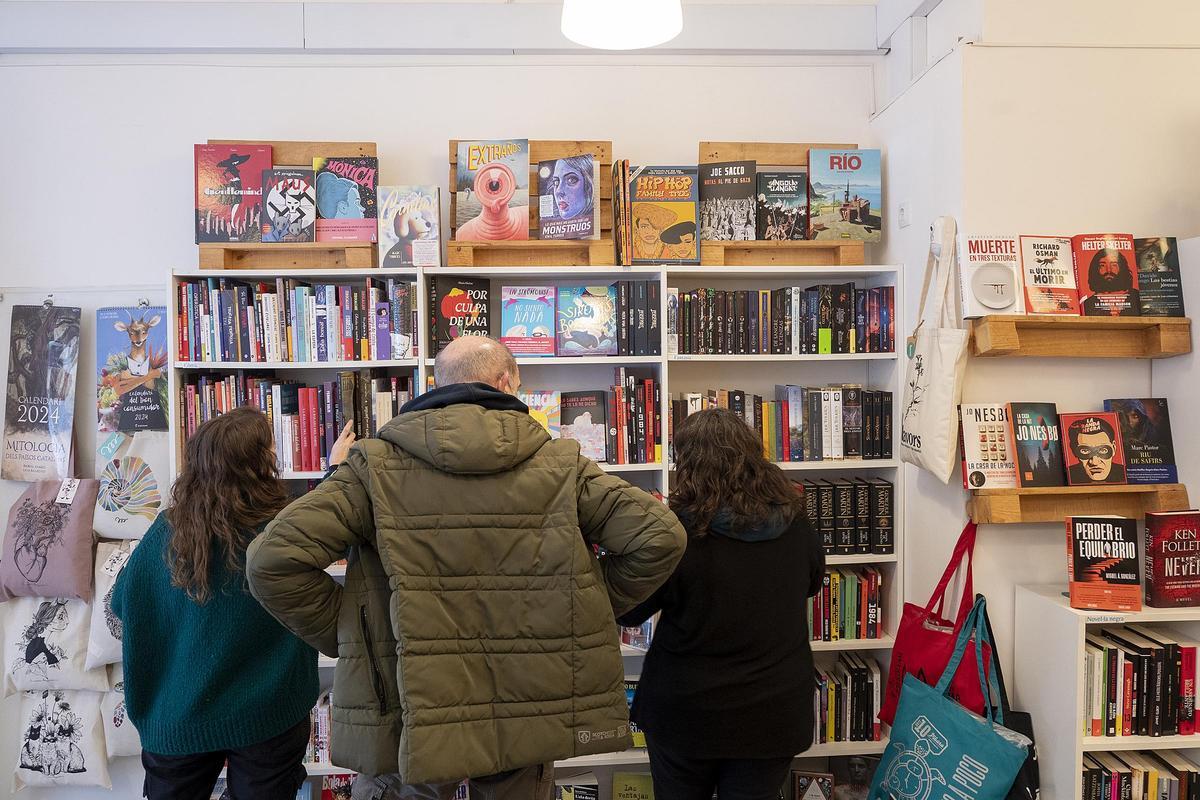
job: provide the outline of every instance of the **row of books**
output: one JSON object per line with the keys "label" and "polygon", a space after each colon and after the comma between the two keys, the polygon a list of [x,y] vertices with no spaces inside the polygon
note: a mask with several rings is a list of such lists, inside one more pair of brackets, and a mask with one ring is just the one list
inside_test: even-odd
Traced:
{"label": "row of books", "polygon": [[830,568],[825,571],[820,592],[807,600],[807,616],[811,641],[829,641],[879,639],[884,635],[882,616],[882,592],[883,576],[878,569],[869,566],[857,568]]}
{"label": "row of books", "polygon": [[832,666],[824,668],[817,664],[814,669],[816,683],[814,701],[814,744],[853,741],[881,741],[883,732],[882,725],[877,715],[881,706],[882,689],[880,668],[876,660],[851,652],[840,654]]}
{"label": "row of books", "polygon": [[960,436],[962,473],[964,488],[1001,488],[1109,484],[1152,484],[1177,482],[1177,474],[1167,399],[1161,398],[1105,399],[1103,411],[1060,414],[1055,403],[964,404],[960,406]]}
{"label": "row of books", "polygon": [[855,383],[822,387],[806,387],[776,384],[774,401],[739,389],[683,393],[671,401],[671,431],[675,431],[688,415],[710,408],[726,408],[742,416],[762,439],[764,457],[777,462],[832,461],[890,459],[892,455],[892,392],[864,389]]}
{"label": "row of books", "polygon": [[1146,316],[1183,317],[1185,313],[1176,238],[1166,236],[1135,238],[1127,233],[1065,236],[966,236],[961,245],[961,292],[964,317],[978,317],[993,314],[1033,314],[1105,316]]}
{"label": "row of books", "polygon": [[1083,727],[1084,735],[1113,737],[1193,735],[1196,731],[1197,642],[1180,636],[1167,628],[1130,623],[1122,626],[1107,626],[1088,631],[1085,642],[1084,673],[1086,682]]}
{"label": "row of books", "polygon": [[309,764],[326,764],[331,763],[331,693],[327,691],[320,695],[315,706],[310,713],[310,735],[303,762]]}
{"label": "row of books", "polygon": [[1200,767],[1192,760],[1173,750],[1158,751],[1129,751],[1084,753],[1082,763],[1082,800],[1194,800],[1200,796]]}
{"label": "row of books", "polygon": [[316,471],[327,469],[329,454],[347,420],[353,420],[353,429],[358,438],[373,437],[412,396],[412,378],[385,375],[379,370],[340,371],[335,379],[312,386],[239,372],[231,375],[190,374],[184,377],[179,394],[180,419],[185,437],[192,436],[199,424],[239,406],[251,406],[263,412],[271,423],[275,439],[278,464],[281,471]]}
{"label": "row of books", "polygon": [[178,315],[178,359],[193,362],[317,362],[404,359],[415,356],[416,284],[400,278],[368,278],[361,284],[317,284],[280,276],[272,283],[235,281],[221,277],[179,282],[175,299]]}
{"label": "row of books", "polygon": [[835,480],[805,481],[798,486],[803,491],[805,514],[813,530],[819,534],[825,553],[835,555],[869,554],[888,555],[895,553],[894,528],[894,485],[882,478],[855,478]]}
{"label": "row of books", "polygon": [[[632,740],[632,744],[634,748],[643,748],[647,747],[645,734],[637,725],[634,721],[630,720],[630,733]],[[636,694],[639,683],[638,679],[629,679],[628,676],[624,683],[627,705],[627,707],[632,710],[633,701]]]}
{"label": "row of books", "polygon": [[894,352],[894,286],[856,288],[852,283],[755,290],[721,290],[710,288],[682,291],[668,288],[667,330],[669,354],[841,354]]}

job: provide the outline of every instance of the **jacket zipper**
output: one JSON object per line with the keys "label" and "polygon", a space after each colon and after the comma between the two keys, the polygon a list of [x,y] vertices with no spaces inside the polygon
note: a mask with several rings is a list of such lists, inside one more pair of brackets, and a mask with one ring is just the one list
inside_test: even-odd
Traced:
{"label": "jacket zipper", "polygon": [[368,624],[366,606],[360,606],[360,624],[367,656],[369,670],[370,670],[373,687],[378,701],[381,715],[387,711],[386,695],[382,677],[376,661]]}

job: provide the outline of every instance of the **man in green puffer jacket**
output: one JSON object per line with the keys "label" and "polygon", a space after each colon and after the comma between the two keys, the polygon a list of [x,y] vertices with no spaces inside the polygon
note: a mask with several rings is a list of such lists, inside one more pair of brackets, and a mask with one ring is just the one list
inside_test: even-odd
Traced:
{"label": "man in green puffer jacket", "polygon": [[[683,554],[687,534],[668,507],[583,457],[574,440],[552,440],[516,397],[519,369],[506,347],[485,337],[460,337],[439,354],[434,369],[439,388],[413,399],[372,439],[355,444],[346,461],[321,485],[285,509],[248,549],[247,574],[251,592],[274,617],[321,653],[339,658],[334,680],[331,742],[333,763],[369,776],[392,774],[412,788],[406,795],[447,798],[456,782],[475,777],[513,797],[524,787],[552,788],[546,763],[575,756],[621,750],[630,746],[623,668],[614,616],[632,609],[666,580]],[[344,588],[325,573],[326,566],[346,556],[349,562]]]}

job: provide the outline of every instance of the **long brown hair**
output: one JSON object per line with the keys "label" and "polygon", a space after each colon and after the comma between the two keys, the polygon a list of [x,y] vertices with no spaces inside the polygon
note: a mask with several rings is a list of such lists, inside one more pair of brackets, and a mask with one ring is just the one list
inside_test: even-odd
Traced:
{"label": "long brown hair", "polygon": [[765,522],[775,514],[782,513],[785,520],[793,519],[802,509],[802,495],[780,469],[764,457],[761,441],[740,416],[726,409],[708,409],[688,416],[674,434],[675,468],[675,487],[669,498],[670,508],[679,515],[692,535],[703,536],[709,532],[714,516],[723,508],[729,509],[734,527],[754,527]]}
{"label": "long brown hair", "polygon": [[273,453],[272,431],[266,417],[254,408],[240,407],[201,424],[186,443],[184,466],[172,490],[172,505],[167,512],[173,531],[167,555],[173,585],[186,591],[194,601],[203,604],[211,597],[214,587],[210,585],[212,565],[221,562],[233,573],[242,570],[242,559],[257,526],[274,518],[288,503],[290,499],[279,477]]}

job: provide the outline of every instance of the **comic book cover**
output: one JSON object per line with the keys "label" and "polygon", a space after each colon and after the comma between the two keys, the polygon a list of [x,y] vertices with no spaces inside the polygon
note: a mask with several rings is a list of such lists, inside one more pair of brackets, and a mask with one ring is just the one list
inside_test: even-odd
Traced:
{"label": "comic book cover", "polygon": [[1070,606],[1077,609],[1123,611],[1140,611],[1142,606],[1141,575],[1137,544],[1137,520],[1113,516],[1073,516],[1066,518],[1066,533]]}
{"label": "comic book cover", "polygon": [[882,225],[882,190],[881,151],[876,149],[834,150],[812,148],[809,152],[809,199],[810,239],[823,240],[835,239],[880,242]]}
{"label": "comic book cover", "polygon": [[1137,270],[1133,237],[1128,234],[1081,234],[1072,237],[1072,252],[1076,283],[1078,288],[1081,313],[1086,316],[1141,316]]}
{"label": "comic book cover", "polygon": [[256,242],[261,240],[262,180],[264,171],[272,168],[272,148],[267,145],[197,145],[194,150],[195,216],[195,243],[218,242]]}
{"label": "comic book cover", "polygon": [[555,333],[556,289],[552,286],[502,286],[501,291],[501,340],[515,356],[554,356],[556,340]]}
{"label": "comic book cover", "polygon": [[765,172],[757,174],[756,221],[757,238],[761,240],[805,240],[809,234],[809,216],[808,173],[801,171]]}
{"label": "comic book cover", "polygon": [[1147,316],[1185,317],[1177,242],[1175,237],[1150,237],[1134,239],[1137,268],[1141,314]]}
{"label": "comic book cover", "polygon": [[607,393],[601,389],[589,391],[563,392],[561,396],[561,437],[580,442],[581,455],[596,461],[606,461]]}
{"label": "comic book cover", "polygon": [[1068,485],[1126,484],[1125,457],[1117,414],[1112,412],[1088,412],[1082,413],[1059,414],[1060,429],[1067,445],[1064,449],[1066,472]]}
{"label": "comic book cover", "polygon": [[316,241],[345,241],[376,242],[378,238],[378,206],[377,202],[378,158],[371,156],[350,157],[317,157],[313,159],[316,185],[316,202],[318,215],[316,225]]}
{"label": "comic book cover", "polygon": [[1167,398],[1142,398],[1138,399],[1105,399],[1104,411],[1116,413],[1125,457],[1126,478],[1129,484],[1143,484],[1174,483],[1178,481],[1178,471],[1174,452]]}
{"label": "comic book cover", "polygon": [[1024,314],[1024,307],[1018,246],[1016,238],[1011,236],[966,236],[961,239],[960,282],[963,318],[974,318],[995,314]]}
{"label": "comic book cover", "polygon": [[529,146],[527,139],[504,139],[500,140],[459,141],[456,154],[456,176],[455,241],[525,240],[529,238],[530,216],[529,206],[530,182]]}
{"label": "comic book cover", "polygon": [[698,171],[696,166],[632,167],[629,186],[633,233],[633,264],[699,264],[699,251],[697,223],[699,198]]}
{"label": "comic book cover", "polygon": [[308,169],[270,169],[263,172],[263,190],[264,204],[262,216],[262,242],[315,242],[316,198],[313,171]]}
{"label": "comic book cover", "polygon": [[1079,299],[1071,251],[1071,240],[1065,237],[1020,235],[1019,239],[1026,314],[1079,315]]}
{"label": "comic book cover", "polygon": [[379,266],[385,268],[418,266],[425,267],[441,266],[440,188],[436,186],[382,186],[378,188]]}
{"label": "comic book cover", "polygon": [[731,162],[705,163],[699,166],[700,178],[700,232],[702,241],[743,241],[756,239],[756,161],[737,161]]}
{"label": "comic book cover", "polygon": [[617,355],[616,304],[616,285],[603,286],[585,286],[559,287],[557,291],[557,332],[558,354],[562,356]]}
{"label": "comic book cover", "polygon": [[1022,487],[1064,486],[1062,446],[1057,409],[1055,403],[1044,403],[1014,402],[1007,405],[1009,440],[1016,454],[1018,483]]}
{"label": "comic book cover", "polygon": [[537,422],[555,439],[560,437],[561,429],[561,396],[559,390],[549,390],[545,391],[522,391],[518,393],[518,398],[528,406],[529,415]]}
{"label": "comic book cover", "polygon": [[570,157],[540,161],[538,167],[538,225],[540,238],[544,240],[598,239],[600,232],[599,207],[599,166],[591,153]]}

